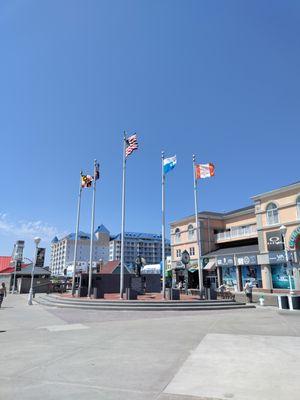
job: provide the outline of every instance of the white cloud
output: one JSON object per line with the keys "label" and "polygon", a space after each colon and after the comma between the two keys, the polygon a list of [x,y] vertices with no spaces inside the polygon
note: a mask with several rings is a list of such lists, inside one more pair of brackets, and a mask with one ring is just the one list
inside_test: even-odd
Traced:
{"label": "white cloud", "polygon": [[60,232],[57,228],[41,221],[27,221],[23,220],[15,221],[9,219],[8,215],[4,213],[0,213],[0,233],[6,235],[10,235],[17,236],[21,239],[32,239],[37,236],[41,237],[43,241],[49,241],[55,236],[60,236],[64,234],[64,232]]}

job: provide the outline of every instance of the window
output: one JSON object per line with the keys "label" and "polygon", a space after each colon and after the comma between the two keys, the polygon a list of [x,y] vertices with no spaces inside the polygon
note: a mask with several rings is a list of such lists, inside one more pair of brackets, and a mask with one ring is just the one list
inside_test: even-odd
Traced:
{"label": "window", "polygon": [[180,242],[180,229],[178,228],[176,228],[175,233],[175,242]]}
{"label": "window", "polygon": [[176,255],[177,257],[181,257],[181,250],[179,249],[180,250],[176,250]]}
{"label": "window", "polygon": [[279,223],[278,210],[277,205],[273,203],[269,203],[266,209],[267,215],[267,224],[270,225],[278,224]]}
{"label": "window", "polygon": [[194,256],[195,254],[195,249],[196,248],[192,247],[188,250],[190,250],[189,253],[190,251],[190,256]]}
{"label": "window", "polygon": [[192,224],[191,224],[189,225],[188,226],[188,240],[193,240],[194,238],[194,229]]}
{"label": "window", "polygon": [[298,196],[296,202],[297,214],[297,218],[300,219],[300,196]]}

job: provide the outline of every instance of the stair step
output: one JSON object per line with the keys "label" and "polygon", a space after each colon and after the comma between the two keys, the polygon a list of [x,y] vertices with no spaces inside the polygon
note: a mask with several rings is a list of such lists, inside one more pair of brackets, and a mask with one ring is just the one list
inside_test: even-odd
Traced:
{"label": "stair step", "polygon": [[241,302],[229,301],[192,301],[157,301],[130,301],[125,300],[121,301],[95,300],[91,300],[69,299],[59,298],[55,299],[50,297],[40,297],[46,301],[56,303],[58,302],[68,304],[81,304],[85,306],[96,305],[107,307],[116,306],[122,306],[151,307],[153,306],[158,307],[173,306],[171,307],[182,306],[189,306],[193,307],[204,306],[204,307],[212,305],[212,306],[227,305],[246,304]]}
{"label": "stair step", "polygon": [[81,301],[68,299],[72,301],[63,301],[66,299],[57,299],[48,297],[38,296],[33,300],[42,305],[53,307],[82,309],[101,310],[136,311],[171,311],[216,310],[246,308],[255,308],[255,306],[237,302],[220,302],[216,303],[206,302],[195,302],[195,305],[191,302],[183,304],[180,302],[176,303],[168,302],[157,304],[153,302],[150,304],[145,302],[141,304],[137,303],[131,303],[131,301],[125,301],[116,303],[112,302],[107,303],[106,301],[98,302],[92,301]]}

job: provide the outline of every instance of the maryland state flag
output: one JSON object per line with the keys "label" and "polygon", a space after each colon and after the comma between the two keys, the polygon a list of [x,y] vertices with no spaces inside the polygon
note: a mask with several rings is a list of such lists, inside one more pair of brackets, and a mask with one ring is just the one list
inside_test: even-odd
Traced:
{"label": "maryland state flag", "polygon": [[196,164],[195,167],[195,175],[196,179],[202,179],[209,178],[215,175],[215,168],[214,164],[210,163],[206,164]]}
{"label": "maryland state flag", "polygon": [[87,188],[92,186],[93,177],[90,175],[83,175],[82,173],[81,178],[81,187],[83,188]]}
{"label": "maryland state flag", "polygon": [[98,180],[100,176],[99,167],[99,163],[96,163],[95,165],[94,176],[94,180]]}

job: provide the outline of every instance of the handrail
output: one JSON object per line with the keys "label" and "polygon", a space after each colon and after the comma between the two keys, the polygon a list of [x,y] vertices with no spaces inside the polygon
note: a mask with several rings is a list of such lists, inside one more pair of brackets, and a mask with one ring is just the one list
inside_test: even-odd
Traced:
{"label": "handrail", "polygon": [[248,237],[252,235],[257,233],[257,229],[256,225],[247,225],[249,226],[240,227],[242,226],[237,227],[233,227],[231,230],[217,233],[215,236],[216,241],[236,238],[243,237]]}

